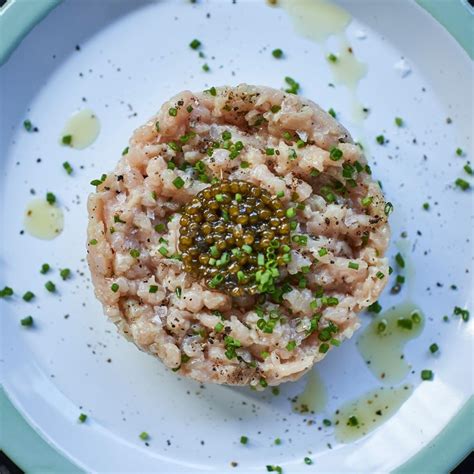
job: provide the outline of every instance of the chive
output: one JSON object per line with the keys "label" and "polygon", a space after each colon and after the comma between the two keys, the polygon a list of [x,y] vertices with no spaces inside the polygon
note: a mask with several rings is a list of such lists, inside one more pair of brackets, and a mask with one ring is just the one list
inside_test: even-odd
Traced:
{"label": "chive", "polygon": [[243,160],[240,164],[240,167],[243,169],[249,168],[250,164],[248,162],[244,161]]}
{"label": "chive", "polygon": [[268,384],[264,378],[260,378],[259,383],[263,388],[264,386],[264,388],[268,386]]}
{"label": "chive", "polygon": [[173,108],[170,108],[168,112],[170,116],[176,117],[177,115],[177,108],[171,107]]}
{"label": "chive", "polygon": [[376,138],[376,142],[381,145],[385,144],[386,141],[384,135],[378,135]]}
{"label": "chive", "polygon": [[49,281],[47,283],[46,281],[45,288],[50,292],[55,292],[56,290],[55,284],[53,282]]}
{"label": "chive", "polygon": [[32,131],[33,128],[32,123],[29,119],[28,119],[23,122],[24,129],[28,132]]}
{"label": "chive", "polygon": [[279,48],[272,50],[272,56],[277,59],[281,59],[283,55],[283,51]]}
{"label": "chive", "polygon": [[286,132],[283,132],[282,136],[285,140],[290,141],[292,140],[292,136],[290,132],[288,131],[284,131]]}
{"label": "chive", "polygon": [[56,198],[54,194],[50,192],[49,191],[46,195],[46,201],[51,205],[52,205],[56,202]]}
{"label": "chive", "polygon": [[381,312],[382,308],[382,307],[377,300],[376,302],[375,302],[367,307],[367,311],[376,313],[377,314]]}
{"label": "chive", "polygon": [[292,340],[287,343],[286,348],[287,351],[293,351],[296,347],[296,341]]}
{"label": "chive", "polygon": [[196,50],[200,47],[202,43],[197,39],[193,39],[190,43],[189,46],[191,49]]}
{"label": "chive", "polygon": [[267,156],[272,156],[276,153],[275,152],[274,148],[266,148],[265,152]]}
{"label": "chive", "polygon": [[332,423],[331,422],[329,419],[323,419],[323,425],[327,427],[331,426]]}
{"label": "chive", "polygon": [[342,150],[341,150],[336,147],[332,147],[330,150],[330,159],[333,161],[337,161],[341,159],[343,155],[343,154]]}
{"label": "chive", "polygon": [[222,331],[224,327],[224,325],[220,322],[218,322],[214,327],[214,331],[218,333]]}
{"label": "chive", "polygon": [[401,268],[405,268],[405,262],[401,254],[399,253],[397,253],[395,257],[396,262]]}
{"label": "chive", "polygon": [[439,346],[435,343],[434,343],[429,346],[430,353],[431,352],[433,354],[437,352],[438,352],[439,348]]}
{"label": "chive", "polygon": [[300,88],[300,84],[297,82],[292,78],[287,76],[286,78],[285,76],[285,81],[290,87],[286,89],[285,88],[285,92],[295,94],[297,94]]}
{"label": "chive", "polygon": [[72,143],[72,135],[64,135],[61,140],[62,144],[65,145],[71,145]]}
{"label": "chive", "polygon": [[314,168],[313,168],[310,173],[311,178],[312,177],[316,177],[319,176],[320,172],[320,171]]}
{"label": "chive", "polygon": [[354,427],[359,425],[359,422],[356,416],[352,415],[353,416],[350,416],[347,422],[348,427],[349,426],[353,426]]}
{"label": "chive", "polygon": [[246,436],[241,436],[240,439],[240,443],[244,445],[246,445],[248,442],[248,437]]}
{"label": "chive", "polygon": [[413,322],[411,319],[405,318],[399,318],[397,321],[397,326],[404,329],[411,330],[413,327]]}
{"label": "chive", "polygon": [[332,116],[334,118],[336,118],[336,114],[337,115],[334,109],[332,108],[331,107],[328,111],[328,114]]}
{"label": "chive", "polygon": [[23,300],[27,302],[30,302],[35,296],[34,292],[28,291],[23,295]]}
{"label": "chive", "polygon": [[113,283],[111,286],[111,291],[115,293],[119,290],[119,285],[117,283]]}
{"label": "chive", "polygon": [[348,268],[356,270],[360,269],[359,268],[359,264],[354,262],[349,262],[348,264]]}
{"label": "chive", "polygon": [[331,53],[327,55],[327,60],[332,63],[336,63],[338,61],[338,57],[335,54]]}
{"label": "chive", "polygon": [[215,196],[215,200],[218,202],[223,202],[224,199],[223,194],[218,194]]}
{"label": "chive", "polygon": [[84,423],[87,419],[87,415],[83,413],[81,413],[78,418],[78,420],[80,423]]}
{"label": "chive", "polygon": [[63,280],[66,280],[70,278],[71,274],[71,270],[69,268],[65,268],[60,270],[60,275]]}
{"label": "chive", "polygon": [[167,256],[168,254],[168,249],[166,247],[162,246],[158,249],[158,250],[161,255],[163,256]]}
{"label": "chive", "polygon": [[50,265],[46,263],[44,264],[43,264],[40,270],[40,273],[43,274],[44,274],[48,273],[50,269]]}
{"label": "chive", "polygon": [[130,251],[130,255],[134,258],[139,258],[140,254],[140,250],[136,249],[131,249]]}
{"label": "chive", "polygon": [[181,287],[178,286],[177,288],[176,286],[175,293],[178,298],[181,298],[182,292],[182,291]]}
{"label": "chive", "polygon": [[326,343],[322,343],[319,348],[319,352],[322,353],[327,353],[329,349],[329,345]]}
{"label": "chive", "polygon": [[461,156],[463,155],[463,151],[462,149],[458,147],[456,150],[456,154],[457,156]]}
{"label": "chive", "polygon": [[155,127],[157,132],[160,132],[160,126],[159,121],[156,121],[155,123]]}
{"label": "chive", "polygon": [[464,165],[464,168],[463,168],[466,173],[471,175],[472,177],[473,172],[471,167],[469,163],[468,163]]}
{"label": "chive", "polygon": [[32,316],[28,316],[20,320],[20,324],[23,326],[27,327],[31,327],[33,324],[33,320]]}
{"label": "chive", "polygon": [[367,196],[362,199],[361,200],[361,205],[364,207],[366,207],[370,206],[373,200],[373,197],[371,196]]}
{"label": "chive", "polygon": [[174,186],[178,189],[181,189],[184,185],[185,183],[183,179],[179,176],[178,175],[172,182]]}
{"label": "chive", "polygon": [[308,457],[305,457],[304,459],[304,463],[307,465],[312,465],[313,463],[312,459]]}
{"label": "chive", "polygon": [[210,70],[210,68],[208,64],[206,62],[204,65],[203,63],[202,70],[205,72],[209,72]]}
{"label": "chive", "polygon": [[323,248],[319,249],[318,253],[320,257],[324,256],[328,254],[328,250],[326,248]]}
{"label": "chive", "polygon": [[114,215],[114,222],[116,223],[120,223],[125,224],[125,221],[121,220],[120,216],[118,215]]}
{"label": "chive", "polygon": [[457,178],[459,179],[456,179],[455,184],[457,187],[461,188],[461,190],[465,191],[469,189],[470,187],[470,183],[461,178]]}
{"label": "chive", "polygon": [[468,310],[457,306],[454,309],[454,315],[460,315],[464,322],[466,322],[469,320],[470,314]]}
{"label": "chive", "polygon": [[146,432],[142,432],[139,434],[139,438],[144,441],[148,440],[149,438],[149,434]]}
{"label": "chive", "polygon": [[422,206],[424,210],[429,210],[430,206],[428,202],[424,202]]}
{"label": "chive", "polygon": [[156,293],[158,290],[158,286],[156,285],[150,285],[149,289],[149,293]]}
{"label": "chive", "polygon": [[272,394],[275,396],[278,396],[280,392],[280,389],[277,387],[272,387],[271,392],[272,390]]}
{"label": "chive", "polygon": [[281,106],[277,105],[273,105],[270,110],[271,110],[272,113],[277,113],[281,110]]}
{"label": "chive", "polygon": [[424,381],[429,381],[433,380],[434,376],[434,374],[432,370],[425,369],[421,371],[421,379]]}
{"label": "chive", "polygon": [[73,169],[69,162],[68,163],[67,161],[63,163],[63,167],[69,176],[70,175],[73,173]]}
{"label": "chive", "polygon": [[376,277],[381,280],[385,277],[385,274],[383,272],[379,271],[376,273]]}
{"label": "chive", "polygon": [[122,156],[127,155],[129,151],[129,147],[128,146],[124,148],[122,152]]}
{"label": "chive", "polygon": [[286,211],[286,215],[288,218],[292,218],[295,217],[296,213],[295,209],[293,208],[288,208]]}
{"label": "chive", "polygon": [[211,96],[215,96],[217,95],[217,91],[215,87],[214,86],[212,87],[207,91],[209,92]]}
{"label": "chive", "polygon": [[404,124],[404,123],[403,119],[399,117],[395,117],[395,123],[398,127],[402,127]]}
{"label": "chive", "polygon": [[396,280],[397,283],[400,284],[404,284],[405,282],[405,277],[401,275],[397,275]]}
{"label": "chive", "polygon": [[214,288],[220,284],[223,281],[224,277],[222,274],[216,274],[209,282],[209,286],[212,288]]}
{"label": "chive", "polygon": [[281,445],[282,442],[280,438],[276,438],[274,441],[274,444],[277,445]]}
{"label": "chive", "polygon": [[392,211],[393,213],[393,204],[391,202],[387,202],[385,205],[384,210],[385,215],[388,216]]}

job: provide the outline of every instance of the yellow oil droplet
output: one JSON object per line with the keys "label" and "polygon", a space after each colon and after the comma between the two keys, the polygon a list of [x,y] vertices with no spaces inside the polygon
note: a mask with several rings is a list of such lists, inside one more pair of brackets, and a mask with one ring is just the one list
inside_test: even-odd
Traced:
{"label": "yellow oil droplet", "polygon": [[[410,302],[406,302],[396,307],[384,312],[377,316],[364,331],[360,336],[357,342],[357,346],[368,367],[376,377],[386,383],[391,384],[401,382],[408,375],[410,367],[404,357],[403,350],[406,343],[420,335],[424,325],[424,319],[421,311],[416,305]],[[404,325],[411,325],[411,329],[402,327]],[[406,321],[404,323],[398,320]]]}
{"label": "yellow oil droplet", "polygon": [[381,387],[371,391],[356,399],[346,403],[337,410],[333,421],[335,429],[334,433],[337,440],[343,443],[351,442],[361,438],[381,425],[394,415],[413,392],[413,386],[408,383],[398,387]]}
{"label": "yellow oil droplet", "polygon": [[292,19],[297,32],[310,39],[319,42],[323,41],[332,35],[342,33],[351,20],[350,14],[345,10],[337,5],[325,0],[279,0],[278,4],[284,8]]}
{"label": "yellow oil droplet", "polygon": [[[92,144],[98,137],[100,130],[100,121],[92,110],[88,109],[85,109],[73,114],[68,120],[62,132],[60,139],[60,143],[64,145],[68,145],[73,148],[81,150],[86,148]],[[70,137],[70,140],[66,139],[69,143],[65,143],[64,137]]]}
{"label": "yellow oil droplet", "polygon": [[25,230],[31,235],[37,238],[45,240],[51,240],[58,236],[62,232],[64,225],[64,220],[63,211],[55,205],[51,205],[45,199],[33,199],[27,206],[25,211],[24,224]]}
{"label": "yellow oil droplet", "polygon": [[327,401],[327,390],[320,376],[317,371],[314,369],[308,373],[307,380],[304,391],[298,395],[293,403],[293,410],[300,413],[319,413],[324,411]]}

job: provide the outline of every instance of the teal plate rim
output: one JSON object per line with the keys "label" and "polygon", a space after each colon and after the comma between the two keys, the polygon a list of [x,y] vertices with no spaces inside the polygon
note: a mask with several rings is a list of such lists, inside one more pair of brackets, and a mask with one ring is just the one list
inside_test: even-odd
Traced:
{"label": "teal plate rim", "polygon": [[[471,397],[455,416],[431,442],[405,463],[394,471],[398,474],[437,472],[448,472],[460,462],[474,447],[474,397]],[[63,0],[44,0],[33,2],[26,0],[8,0],[6,4],[0,8],[0,28],[2,40],[0,44],[0,66],[5,63],[25,36],[55,7]],[[467,0],[448,0],[444,1],[430,0],[416,0],[416,3],[428,12],[451,34],[470,57],[474,60],[474,42],[472,38],[472,32],[474,28],[474,10],[468,5]],[[64,458],[56,451],[57,465],[64,467]],[[28,463],[17,455],[13,460],[23,467]],[[25,456],[31,450],[23,449]],[[54,463],[53,457],[50,463]]]}

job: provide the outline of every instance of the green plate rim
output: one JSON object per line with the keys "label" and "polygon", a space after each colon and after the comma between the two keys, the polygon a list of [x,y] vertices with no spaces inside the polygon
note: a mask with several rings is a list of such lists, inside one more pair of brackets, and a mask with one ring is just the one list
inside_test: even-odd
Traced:
{"label": "green plate rim", "polygon": [[[474,397],[471,397],[456,415],[433,440],[405,463],[393,472],[403,474],[427,472],[434,473],[448,472],[462,460],[474,447]],[[44,0],[33,2],[26,0],[9,0],[0,10],[0,27],[2,41],[0,43],[0,66],[5,63],[24,37],[55,7],[63,0]],[[452,0],[444,2],[433,0],[416,0],[416,3],[429,13],[449,32],[472,59],[474,58],[474,43],[471,38],[474,24],[474,14],[465,0]],[[54,461],[54,456],[48,456],[50,464],[48,471],[53,472],[60,472],[64,467],[64,459],[59,453],[55,452],[58,462]],[[29,463],[25,460],[20,459],[17,452],[14,461],[25,467]],[[23,449],[24,454],[31,452],[34,448]],[[32,438],[32,444],[41,442]],[[53,464],[63,468],[55,469]],[[48,452],[43,449],[42,453]]]}

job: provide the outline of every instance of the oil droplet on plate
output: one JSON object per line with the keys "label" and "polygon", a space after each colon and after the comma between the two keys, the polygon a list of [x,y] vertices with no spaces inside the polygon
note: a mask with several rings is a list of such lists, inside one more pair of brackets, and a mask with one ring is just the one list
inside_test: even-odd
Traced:
{"label": "oil droplet on plate", "polygon": [[337,5],[325,0],[279,0],[277,4],[282,6],[293,20],[295,28],[300,34],[314,41],[321,42],[328,38],[329,36],[342,33],[351,20],[350,14],[345,10]]}
{"label": "oil droplet on plate", "polygon": [[319,413],[325,410],[327,399],[327,390],[322,380],[317,371],[314,369],[308,373],[307,380],[304,391],[296,397],[293,403],[293,410],[300,413]]}
{"label": "oil droplet on plate", "polygon": [[352,442],[364,436],[385,422],[395,414],[395,413],[411,395],[413,391],[413,386],[409,384],[405,384],[399,387],[381,387],[367,393],[361,397],[346,403],[337,410],[334,419],[334,424],[335,428],[334,433],[337,440],[343,443]]}
{"label": "oil droplet on plate", "polygon": [[92,110],[88,109],[85,109],[73,114],[68,120],[62,132],[60,139],[60,144],[67,145],[79,150],[84,149],[91,145],[98,137],[100,130],[100,121]]}
{"label": "oil droplet on plate", "polygon": [[37,238],[45,240],[51,240],[58,236],[62,232],[64,225],[64,220],[63,211],[57,206],[49,204],[46,200],[37,198],[33,200],[28,204],[25,212],[24,225],[26,231],[31,235]]}
{"label": "oil droplet on plate", "polygon": [[405,302],[395,308],[386,311],[376,317],[360,336],[356,344],[368,367],[376,377],[386,383],[397,383],[403,380],[409,372],[410,368],[403,355],[403,350],[406,343],[420,335],[424,326],[423,315],[419,308],[411,302]]}

